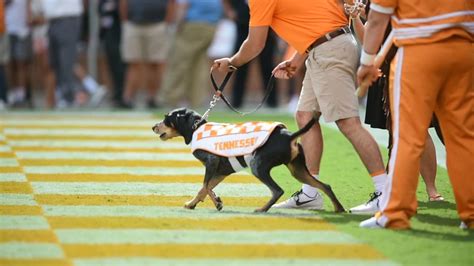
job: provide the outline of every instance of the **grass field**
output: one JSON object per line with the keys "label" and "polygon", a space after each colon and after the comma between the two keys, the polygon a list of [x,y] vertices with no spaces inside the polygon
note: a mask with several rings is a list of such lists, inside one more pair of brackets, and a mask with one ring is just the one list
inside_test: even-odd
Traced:
{"label": "grass field", "polygon": [[[474,265],[474,234],[458,229],[460,222],[457,215],[454,198],[446,169],[438,166],[437,184],[438,190],[445,198],[447,202],[429,202],[421,178],[418,189],[417,196],[419,200],[418,214],[412,221],[412,230],[399,232],[387,230],[370,230],[358,228],[359,222],[370,216],[359,216],[348,214],[335,214],[331,212],[332,205],[329,200],[325,201],[326,211],[316,213],[326,220],[336,225],[338,229],[360,239],[374,247],[392,260],[407,265]],[[324,128],[324,135],[325,147],[321,167],[321,179],[330,184],[346,209],[366,201],[373,188],[371,181],[365,169],[351,145],[343,136],[334,129]],[[291,177],[285,167],[280,167],[271,172],[285,190],[285,199],[300,188],[300,184]],[[249,120],[274,120],[284,122],[291,130],[295,130],[296,126],[292,117],[284,115],[253,115]],[[241,121],[242,118],[227,114],[212,114],[212,119],[220,122]],[[387,151],[385,147],[381,147],[385,163],[387,160]]]}
{"label": "grass field", "polygon": [[[452,193],[445,168],[438,169],[437,188],[448,201],[440,203],[429,203],[422,183],[418,189],[419,213],[412,221],[413,229],[408,231],[370,230],[358,228],[358,223],[368,217],[334,213],[327,199],[324,212],[270,210],[268,215],[254,215],[251,210],[267,200],[268,191],[255,178],[244,173],[231,177],[216,190],[224,202],[224,210],[217,213],[208,200],[193,211],[182,209],[183,203],[194,195],[202,182],[203,168],[192,157],[188,148],[178,141],[161,142],[151,132],[152,122],[162,118],[144,114],[98,113],[1,113],[0,118],[0,265],[223,265],[396,265],[474,265],[474,234],[460,230]],[[350,144],[335,130],[324,128],[325,148],[321,172],[322,180],[330,184],[346,209],[366,201],[372,190],[371,181]],[[235,115],[216,111],[211,114],[210,120],[221,122],[252,120],[282,121],[294,131],[295,125],[292,116],[277,114],[260,114],[243,118]],[[283,166],[273,170],[272,174],[285,191],[285,199],[300,187]]]}

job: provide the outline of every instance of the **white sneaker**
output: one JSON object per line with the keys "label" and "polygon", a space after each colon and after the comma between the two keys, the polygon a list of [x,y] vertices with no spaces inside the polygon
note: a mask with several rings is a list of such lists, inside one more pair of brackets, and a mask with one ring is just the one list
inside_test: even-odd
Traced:
{"label": "white sneaker", "polygon": [[466,223],[462,221],[459,227],[460,229],[465,230],[473,230],[473,229],[472,227],[468,227]]}
{"label": "white sneaker", "polygon": [[89,102],[89,106],[94,107],[98,107],[104,98],[107,92],[107,91],[104,86],[99,86],[90,97]]}
{"label": "white sneaker", "polygon": [[380,224],[379,224],[376,217],[372,217],[368,219],[363,221],[359,224],[359,227],[364,228],[378,229],[385,228]]}
{"label": "white sneaker", "polygon": [[370,198],[368,202],[352,208],[348,211],[351,213],[358,214],[374,214],[380,210],[379,204],[380,202],[380,197],[382,193],[378,191],[375,192],[370,194]]}
{"label": "white sneaker", "polygon": [[317,210],[322,210],[324,209],[323,204],[323,199],[319,192],[317,192],[315,197],[310,197],[305,194],[302,190],[298,190],[300,191],[295,192],[289,199],[283,202],[276,204],[273,205],[272,208],[289,209],[296,209]]}

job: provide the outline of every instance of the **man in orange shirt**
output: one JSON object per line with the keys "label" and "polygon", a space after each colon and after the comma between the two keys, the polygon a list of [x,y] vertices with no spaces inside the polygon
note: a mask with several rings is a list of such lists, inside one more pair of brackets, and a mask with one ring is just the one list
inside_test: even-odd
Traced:
{"label": "man in orange shirt", "polygon": [[379,72],[373,65],[375,54],[380,46],[385,29],[391,17],[395,45],[399,47],[398,53],[392,64],[390,78],[390,93],[393,135],[393,146],[390,158],[388,179],[381,202],[381,211],[371,218],[361,223],[360,227],[375,228],[410,229],[409,219],[416,213],[417,204],[416,197],[420,159],[424,146],[428,128],[434,110],[439,120],[447,149],[447,166],[454,192],[458,213],[461,220],[461,229],[474,229],[474,191],[472,167],[474,158],[474,2],[469,0],[433,1],[388,0],[373,0],[364,38],[364,44],[358,76],[359,83],[363,80],[376,80]]}
{"label": "man in orange shirt", "polygon": [[[274,71],[276,77],[283,78],[290,78],[305,60],[307,69],[305,76],[296,114],[296,120],[299,127],[303,126],[315,116],[319,119],[321,115],[329,122],[335,122],[346,138],[351,142],[368,171],[372,175],[375,188],[375,192],[368,203],[350,210],[359,213],[375,213],[378,209],[378,202],[386,179],[386,175],[379,148],[373,138],[362,126],[359,118],[358,101],[355,95],[355,76],[357,65],[358,51],[356,43],[347,26],[348,20],[344,13],[342,5],[337,0],[321,0],[316,3],[312,0],[249,0],[250,16],[250,27],[248,36],[238,52],[230,58],[217,59],[213,66],[223,72],[227,72],[230,65],[238,67],[247,63],[260,53],[264,46],[269,26],[283,39],[298,51],[292,58],[280,64]],[[308,168],[315,178],[319,178],[319,172],[323,143],[320,124],[316,123],[314,127],[302,137],[303,146],[305,150]],[[316,189],[304,184],[302,190],[286,201],[272,207],[279,208],[323,209],[322,197]]]}

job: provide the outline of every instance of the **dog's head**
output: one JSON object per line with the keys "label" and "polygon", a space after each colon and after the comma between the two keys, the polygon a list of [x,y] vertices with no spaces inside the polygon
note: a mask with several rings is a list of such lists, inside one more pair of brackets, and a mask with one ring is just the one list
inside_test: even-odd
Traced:
{"label": "dog's head", "polygon": [[[197,127],[197,125],[195,129],[195,123],[199,121],[202,117],[195,111],[184,108],[180,108],[172,111],[165,115],[163,120],[151,128],[155,134],[158,134],[161,140],[167,140],[176,137],[181,136],[185,139],[185,143],[188,144],[191,142],[193,133]],[[205,119],[198,124],[202,124],[206,122]]]}

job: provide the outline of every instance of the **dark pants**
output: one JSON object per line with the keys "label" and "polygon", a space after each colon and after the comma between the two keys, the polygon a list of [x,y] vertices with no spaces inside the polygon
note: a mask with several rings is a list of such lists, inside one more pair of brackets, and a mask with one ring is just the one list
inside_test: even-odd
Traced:
{"label": "dark pants", "polygon": [[124,88],[125,77],[126,65],[123,61],[121,55],[120,47],[121,41],[121,29],[120,25],[115,25],[109,29],[103,30],[102,35],[109,71],[113,82],[114,88],[113,100],[117,103],[121,102]]}
{"label": "dark pants", "polygon": [[[264,87],[267,88],[269,79],[271,75],[274,65],[273,59],[276,46],[276,38],[273,32],[269,31],[265,47],[257,58],[259,60],[259,64],[261,72],[262,79],[264,83]],[[248,74],[248,69],[249,65],[247,64],[240,67],[238,71],[235,74],[235,80],[233,90],[232,104],[236,107],[241,107],[243,102],[245,91],[245,85]],[[237,51],[248,36],[248,25],[242,24],[237,24],[237,35],[236,42],[235,46]],[[267,100],[267,105],[270,107],[275,107],[278,105],[277,92],[274,87]]]}
{"label": "dark pants", "polygon": [[1,100],[5,103],[7,103],[7,95],[8,87],[5,73],[5,69],[4,65],[0,65],[0,100]]}
{"label": "dark pants", "polygon": [[71,104],[74,101],[75,89],[76,88],[74,72],[74,65],[76,64],[77,56],[77,45],[79,40],[81,25],[81,19],[78,15],[73,17],[68,17],[52,19],[50,23],[48,35],[49,39],[49,50],[50,64],[54,71],[59,95],[64,100]]}

